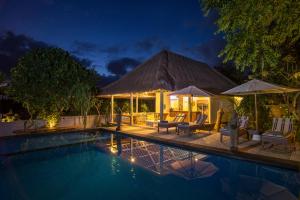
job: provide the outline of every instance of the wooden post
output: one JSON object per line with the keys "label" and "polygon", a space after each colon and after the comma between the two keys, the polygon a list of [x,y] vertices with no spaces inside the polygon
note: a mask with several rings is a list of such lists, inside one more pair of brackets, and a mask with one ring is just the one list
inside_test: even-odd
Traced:
{"label": "wooden post", "polygon": [[162,90],[160,90],[160,121],[165,120],[163,119],[164,107],[164,95]]}
{"label": "wooden post", "polygon": [[130,125],[133,125],[133,95],[134,94],[130,93]]}
{"label": "wooden post", "polygon": [[191,96],[188,96],[188,122],[191,122],[192,118],[192,115],[191,117],[192,113],[192,107]]}
{"label": "wooden post", "polygon": [[139,103],[138,105],[139,98],[137,93],[136,98],[136,113],[138,113],[138,109]]}
{"label": "wooden post", "polygon": [[113,117],[114,119],[114,97],[112,94],[111,99],[111,120],[112,124],[114,121]]}

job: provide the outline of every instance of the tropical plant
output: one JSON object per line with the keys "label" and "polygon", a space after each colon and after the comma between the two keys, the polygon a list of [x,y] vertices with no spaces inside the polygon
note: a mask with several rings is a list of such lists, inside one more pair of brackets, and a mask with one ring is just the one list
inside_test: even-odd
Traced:
{"label": "tropical plant", "polygon": [[[260,95],[259,94],[257,98],[258,116],[258,125],[260,129],[265,130],[266,130],[270,129],[271,123],[270,113],[270,109],[266,106],[267,102],[267,100],[266,96]],[[252,128],[255,128],[255,109],[254,96],[247,96],[243,97],[239,104],[236,108],[237,113],[241,116],[249,116],[251,123]]]}
{"label": "tropical plant", "polygon": [[98,115],[100,116],[101,114],[101,108],[104,102],[104,100],[99,98],[94,98],[93,105],[96,110]]}
{"label": "tropical plant", "polygon": [[99,105],[99,112],[104,114],[105,123],[106,125],[108,124],[111,110],[111,103],[109,99],[102,99],[98,101],[101,101],[101,104],[97,104]]}
{"label": "tropical plant", "polygon": [[88,85],[90,88],[95,85],[96,75],[94,71],[86,68],[72,58],[68,52],[58,48],[46,48],[42,49],[37,49],[30,52],[20,59],[16,67],[13,68],[11,72],[11,86],[9,93],[16,101],[22,103],[23,105],[28,111],[30,113],[31,119],[37,116],[46,120],[56,118],[56,122],[63,112],[63,111],[69,109],[71,105],[71,99],[73,90],[70,89],[79,84]]}
{"label": "tropical plant", "polygon": [[127,101],[125,101],[122,106],[121,108],[122,112],[124,112],[129,113],[130,111],[130,103]]}
{"label": "tropical plant", "polygon": [[148,112],[149,110],[149,109],[146,103],[142,103],[140,109],[141,107],[141,112]]}
{"label": "tropical plant", "polygon": [[18,120],[16,119],[20,119],[19,118],[18,114],[14,114],[12,110],[11,109],[8,113],[4,114],[4,117],[0,120],[3,122],[12,122]]}
{"label": "tropical plant", "polygon": [[91,88],[88,84],[82,83],[76,83],[71,90],[73,106],[74,106],[76,110],[80,111],[80,113],[83,119],[83,124],[85,129],[86,128],[87,120],[87,116],[92,107],[95,105],[96,99],[96,98],[92,96],[91,89]]}

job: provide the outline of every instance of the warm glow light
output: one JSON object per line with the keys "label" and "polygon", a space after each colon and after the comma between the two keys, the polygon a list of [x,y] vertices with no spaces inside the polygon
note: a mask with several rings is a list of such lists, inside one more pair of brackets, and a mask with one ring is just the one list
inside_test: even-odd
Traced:
{"label": "warm glow light", "polygon": [[135,161],[135,159],[132,155],[130,158],[130,162],[134,163]]}
{"label": "warm glow light", "polygon": [[183,111],[188,111],[189,109],[189,97],[185,96],[183,97],[182,108]]}
{"label": "warm glow light", "polygon": [[235,95],[234,99],[234,103],[235,101],[236,106],[239,106],[241,102],[243,99],[243,97],[236,97]]}
{"label": "warm glow light", "polygon": [[56,123],[56,120],[49,120],[48,123],[49,128],[51,128],[55,127]]}
{"label": "warm glow light", "polygon": [[110,148],[111,153],[113,153],[113,154],[117,153],[117,150],[113,147]]}
{"label": "warm glow light", "polygon": [[174,110],[179,110],[179,100],[177,96],[171,95],[170,98],[170,108],[172,108]]}
{"label": "warm glow light", "polygon": [[177,100],[179,98],[177,96],[171,95],[170,98],[172,100]]}
{"label": "warm glow light", "polygon": [[198,160],[198,158],[193,159],[195,160],[196,163]]}

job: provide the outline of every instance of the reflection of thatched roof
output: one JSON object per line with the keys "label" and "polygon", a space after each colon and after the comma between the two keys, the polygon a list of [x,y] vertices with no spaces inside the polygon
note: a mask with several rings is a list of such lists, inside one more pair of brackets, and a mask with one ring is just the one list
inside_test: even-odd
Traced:
{"label": "reflection of thatched roof", "polygon": [[102,89],[102,94],[111,94],[152,91],[155,90],[162,89],[171,91],[181,89],[190,85],[194,85],[199,88],[217,94],[235,86],[234,83],[224,76],[204,63],[199,62],[172,52],[164,50],[154,56],[120,79],[107,86]]}

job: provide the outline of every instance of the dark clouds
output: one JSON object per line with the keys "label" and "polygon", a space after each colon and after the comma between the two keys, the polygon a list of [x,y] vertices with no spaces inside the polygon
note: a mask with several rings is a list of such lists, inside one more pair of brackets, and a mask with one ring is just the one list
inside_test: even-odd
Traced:
{"label": "dark clouds", "polygon": [[121,45],[103,46],[102,45],[90,42],[82,41],[74,41],[72,45],[72,53],[79,55],[92,54],[97,54],[101,53],[110,54],[118,54],[123,53],[127,51],[127,48]]}
{"label": "dark clouds", "polygon": [[[116,80],[129,71],[133,69],[141,63],[140,61],[148,58],[155,53],[167,48],[164,40],[153,35],[152,37],[148,37],[141,40],[138,40],[127,46],[118,45],[102,46],[95,43],[78,41],[75,41],[71,52],[76,60],[88,67],[94,66],[99,71],[105,74],[102,75],[101,85],[106,85],[112,81]],[[9,74],[10,69],[15,66],[19,58],[29,51],[36,48],[50,47],[53,46],[44,42],[38,41],[28,36],[7,31],[0,34],[0,70],[7,74]],[[175,52],[181,52],[185,55],[202,61],[212,66],[217,65],[221,60],[218,56],[219,52],[225,45],[225,41],[220,37],[214,37],[214,38],[195,46],[186,44],[182,46],[177,51],[175,48]],[[104,59],[101,56],[105,55],[105,64],[97,66],[95,60],[86,55],[90,53],[96,54],[99,59]],[[139,51],[144,52],[147,56],[139,56]],[[127,51],[137,52],[133,54],[126,54]]]}
{"label": "dark clouds", "polygon": [[96,0],[89,1],[79,0],[74,1],[66,0],[30,0],[26,1],[14,0],[0,0],[0,30],[13,30],[17,33],[21,33],[32,36],[34,38],[67,50],[78,57],[90,59],[99,73],[109,75],[106,66],[110,61],[119,58],[142,58],[141,60],[147,59],[162,49],[169,49],[195,59],[200,59],[206,61],[197,51],[196,44],[202,44],[214,37],[213,34],[216,30],[216,26],[213,24],[214,16],[204,17],[201,10],[198,0],[190,0],[192,1],[180,0],[149,1],[131,0],[129,4],[127,1],[121,0],[102,1]]}
{"label": "dark clouds", "polygon": [[112,60],[108,63],[106,67],[108,72],[112,74],[117,76],[121,76],[125,74],[129,71],[130,71],[136,67],[140,64],[140,61],[137,60],[132,58],[124,57],[125,58],[121,58],[113,60]]}
{"label": "dark clouds", "polygon": [[49,45],[43,42],[37,41],[25,35],[17,35],[12,32],[8,31],[7,31],[0,34],[0,70],[4,72],[4,73],[8,75],[10,73],[10,69],[15,66],[19,58],[23,56],[24,54],[33,49],[40,48],[48,47]]}
{"label": "dark clouds", "polygon": [[204,62],[205,62],[211,66],[214,66],[221,62],[221,58],[218,57],[219,54],[221,50],[225,47],[226,43],[222,38],[218,37],[215,38],[208,41],[193,47],[186,47],[185,49],[191,53],[197,58],[198,58]]}
{"label": "dark clouds", "polygon": [[98,44],[90,42],[84,41],[79,41],[77,40],[73,42],[72,47],[72,53],[79,55],[92,54],[97,54],[102,53],[110,55],[108,56],[115,55],[120,55],[126,53],[128,50],[132,50],[138,52],[147,52],[147,53],[155,51],[159,51],[162,49],[169,49],[168,45],[166,45],[162,39],[156,36],[152,36],[136,41],[129,45],[116,44],[108,46]]}
{"label": "dark clouds", "polygon": [[106,68],[110,75],[105,74],[101,74],[100,77],[100,79],[97,84],[98,87],[101,88],[117,80],[122,76],[136,67],[140,64],[140,61],[137,60],[132,58],[126,57],[122,57],[124,58],[120,58],[112,60],[106,65]]}
{"label": "dark clouds", "polygon": [[[20,35],[14,33],[10,31],[5,31],[0,34],[0,71],[4,72],[7,75],[11,74],[10,73],[10,69],[14,67],[17,63],[20,58],[30,51],[38,48],[42,48],[53,47],[53,46],[44,42],[38,41],[28,36],[20,34]],[[83,65],[87,67],[91,67],[93,62],[90,60],[86,58],[78,58],[80,57],[73,56],[74,59]]]}

